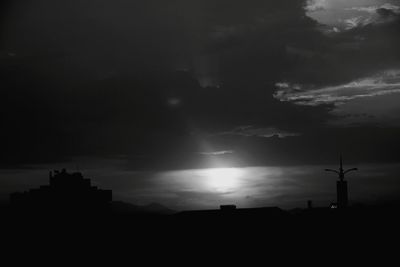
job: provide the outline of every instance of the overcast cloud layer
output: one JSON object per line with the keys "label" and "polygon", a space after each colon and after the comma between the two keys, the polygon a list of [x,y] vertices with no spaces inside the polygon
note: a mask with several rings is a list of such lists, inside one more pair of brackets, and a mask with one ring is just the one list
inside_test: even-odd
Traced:
{"label": "overcast cloud layer", "polygon": [[[246,1],[155,0],[143,1],[104,0],[68,1],[3,1],[1,8],[0,47],[0,115],[3,129],[0,134],[2,167],[9,168],[30,164],[72,161],[80,157],[127,158],[131,169],[183,169],[191,167],[311,164],[335,161],[341,151],[352,162],[397,162],[399,145],[398,111],[400,68],[400,33],[398,1],[309,1],[291,0],[269,1],[254,0]],[[397,99],[388,106],[383,99]]]}

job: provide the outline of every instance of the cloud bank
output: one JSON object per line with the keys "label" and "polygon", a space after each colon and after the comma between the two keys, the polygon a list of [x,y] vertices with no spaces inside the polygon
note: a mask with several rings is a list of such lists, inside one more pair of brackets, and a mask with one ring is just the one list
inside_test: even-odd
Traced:
{"label": "cloud bank", "polygon": [[349,83],[333,86],[311,89],[306,86],[300,85],[294,85],[286,83],[276,83],[277,90],[274,94],[275,98],[281,101],[287,101],[292,102],[298,105],[305,105],[314,106],[327,104],[340,105],[355,99],[367,97],[372,97],[390,94],[400,93],[400,70],[388,70],[370,77],[363,78]]}

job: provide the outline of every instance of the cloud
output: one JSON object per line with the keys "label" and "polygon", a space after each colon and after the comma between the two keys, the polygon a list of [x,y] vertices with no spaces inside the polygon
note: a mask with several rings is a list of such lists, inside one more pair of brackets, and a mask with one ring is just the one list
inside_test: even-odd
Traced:
{"label": "cloud", "polygon": [[356,17],[350,18],[349,19],[345,19],[342,21],[346,31],[357,27],[364,26],[365,26],[372,22],[371,18],[367,17],[367,18],[360,16]]}
{"label": "cloud", "polygon": [[220,151],[206,152],[199,152],[199,154],[209,156],[216,156],[229,154],[233,154],[234,152],[234,150],[224,150]]}
{"label": "cloud", "polygon": [[374,75],[343,84],[332,86],[319,87],[285,83],[283,82],[275,84],[278,88],[274,95],[275,98],[283,102],[290,102],[296,105],[303,106],[326,106],[330,108],[329,114],[334,116],[326,121],[330,126],[351,127],[357,127],[361,125],[374,125],[388,127],[398,127],[400,118],[400,109],[398,104],[400,99],[400,69],[394,69],[381,72]]}
{"label": "cloud", "polygon": [[[259,159],[265,159],[265,153],[275,153],[268,159],[283,162],[289,161],[282,151],[289,151],[310,132],[316,132],[332,117],[331,108],[324,105],[292,105],[295,101],[283,100],[293,94],[356,81],[380,69],[398,68],[399,27],[395,23],[357,27],[350,31],[337,30],[332,36],[322,35],[318,29],[321,20],[306,15],[305,1],[282,0],[277,2],[258,0],[185,1],[179,0],[168,3],[162,0],[134,1],[115,0],[63,1],[39,0],[32,4],[13,3],[12,7],[0,11],[5,17],[1,34],[0,73],[2,92],[0,112],[4,130],[0,134],[2,149],[0,159],[7,164],[60,161],[79,156],[142,155],[146,157],[132,159],[130,165],[139,168],[180,168],[210,159],[194,152],[210,153],[233,149],[237,152],[224,156],[234,158],[247,154],[246,162],[261,162],[251,155],[259,153]],[[206,149],[198,145],[197,138],[190,136],[190,132],[225,133],[208,138],[213,145]],[[330,9],[335,1],[319,1],[313,14],[328,18]],[[281,82],[282,101],[278,101],[273,95],[278,81],[286,81],[287,87]],[[300,138],[284,138],[299,134],[303,133]],[[286,150],[280,148],[291,141]],[[325,11],[316,11],[323,4]],[[254,135],[259,138],[241,138]],[[238,125],[251,125],[235,129]],[[14,57],[6,54],[10,52],[15,53]],[[309,158],[317,158],[311,152]],[[353,2],[345,7],[354,7]]]}
{"label": "cloud", "polygon": [[383,5],[380,7],[374,6],[376,7],[367,7],[361,8],[363,7],[353,8],[349,10],[365,11],[369,14],[365,14],[347,19],[341,20],[342,24],[346,31],[358,27],[363,27],[372,24],[380,24],[385,23],[392,22],[396,20],[400,14],[400,7],[388,4],[390,5]]}
{"label": "cloud", "polygon": [[386,95],[381,95],[373,97],[355,99],[344,104],[335,107],[330,113],[336,117],[328,123],[333,126],[349,126],[356,127],[363,124],[366,125],[375,125],[381,127],[400,127],[400,108],[399,104],[400,98],[400,94],[388,94]]}
{"label": "cloud", "polygon": [[229,131],[218,133],[218,135],[236,135],[250,137],[260,137],[269,138],[275,136],[282,138],[295,136],[299,136],[301,134],[282,130],[279,129],[274,127],[257,127],[250,125],[248,126],[240,126],[230,131]]}
{"label": "cloud", "polygon": [[279,100],[284,102],[286,101],[294,103],[298,105],[314,106],[327,104],[340,105],[351,100],[368,97],[372,97],[396,93],[400,93],[400,70],[396,69],[397,70],[388,70],[377,74],[373,76],[353,81],[349,83],[332,86],[328,86],[320,88],[313,88],[302,85],[285,83],[284,82],[276,83],[277,90],[274,94],[274,97]]}
{"label": "cloud", "polygon": [[397,19],[397,17],[400,13],[400,7],[393,1],[388,0],[386,3],[381,3],[384,1],[376,0],[352,0],[348,1],[334,0],[329,1],[321,0],[316,0],[312,1],[308,1],[305,9],[308,15],[322,24],[330,27],[320,27],[324,33],[331,34],[333,28],[342,31],[342,30],[347,31],[352,29],[369,25],[379,24],[391,22]]}
{"label": "cloud", "polygon": [[324,10],[327,8],[328,4],[329,4],[327,0],[308,0],[306,5],[305,10],[308,12],[312,12]]}
{"label": "cloud", "polygon": [[379,6],[378,5],[370,6],[363,6],[346,8],[345,10],[352,10],[370,13],[370,14],[374,14],[378,12],[379,9],[384,9],[394,11],[392,12],[400,14],[400,6],[389,3],[386,3]]}

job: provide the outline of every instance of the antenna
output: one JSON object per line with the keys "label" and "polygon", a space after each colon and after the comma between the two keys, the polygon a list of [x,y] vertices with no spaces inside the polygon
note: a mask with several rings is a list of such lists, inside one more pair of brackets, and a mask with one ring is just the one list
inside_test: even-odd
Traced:
{"label": "antenna", "polygon": [[339,168],[338,170],[330,169],[325,169],[325,171],[334,172],[339,175],[338,176],[340,181],[344,181],[344,175],[349,172],[358,170],[358,168],[353,168],[345,170],[343,168],[343,164],[342,155],[340,155],[340,163]]}
{"label": "antenna", "polygon": [[339,179],[337,182],[337,204],[339,208],[343,208],[347,207],[348,201],[347,181],[344,180],[345,176],[345,174],[354,171],[358,170],[358,168],[352,168],[345,170],[343,168],[343,164],[342,155],[340,155],[340,159],[339,168],[338,170],[330,169],[325,169],[325,171],[333,172],[337,174]]}

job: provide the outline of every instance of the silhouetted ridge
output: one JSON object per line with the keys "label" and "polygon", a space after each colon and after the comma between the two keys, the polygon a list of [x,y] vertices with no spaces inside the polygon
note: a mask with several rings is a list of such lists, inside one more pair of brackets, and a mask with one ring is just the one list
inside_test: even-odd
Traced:
{"label": "silhouetted ridge", "polygon": [[150,203],[152,204],[142,206],[124,202],[120,201],[113,201],[111,204],[111,208],[112,212],[116,214],[141,215],[147,215],[151,214],[166,215],[173,214],[176,212],[158,203]]}
{"label": "silhouetted ridge", "polygon": [[240,218],[247,217],[251,218],[252,217],[264,217],[278,219],[282,218],[288,214],[280,208],[276,207],[271,207],[249,208],[238,208],[234,205],[221,205],[220,209],[208,210],[202,210],[182,211],[176,215],[183,218],[207,218],[205,217],[213,218],[213,217],[217,218],[236,217]]}

